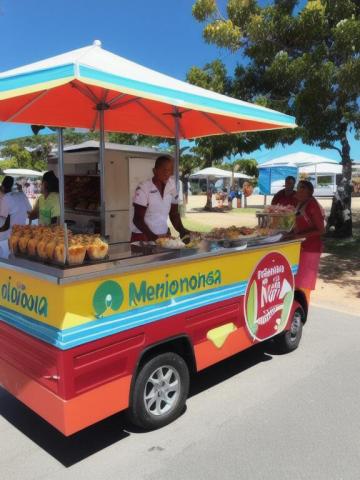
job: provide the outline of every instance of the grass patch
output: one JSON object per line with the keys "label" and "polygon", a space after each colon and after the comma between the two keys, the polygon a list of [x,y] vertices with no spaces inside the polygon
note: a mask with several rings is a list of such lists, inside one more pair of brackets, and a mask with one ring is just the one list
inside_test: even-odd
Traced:
{"label": "grass patch", "polygon": [[342,238],[324,238],[324,250],[326,253],[330,253],[339,257],[348,258],[360,259],[360,234],[354,234],[354,236],[350,238],[340,239]]}
{"label": "grass patch", "polygon": [[185,217],[186,218],[182,218],[182,220],[184,227],[192,231],[194,231],[206,233],[210,231],[215,225],[210,225],[212,224],[206,225],[202,224],[192,220],[190,220]]}
{"label": "grass patch", "polygon": [[250,214],[255,215],[255,210],[258,210],[258,207],[249,207],[245,208],[236,208],[228,211],[229,214],[234,215]]}

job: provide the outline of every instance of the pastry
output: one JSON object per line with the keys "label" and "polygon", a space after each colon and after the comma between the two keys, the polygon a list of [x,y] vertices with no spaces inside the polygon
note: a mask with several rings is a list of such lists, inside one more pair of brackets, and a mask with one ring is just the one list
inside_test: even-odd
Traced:
{"label": "pastry", "polygon": [[108,252],[109,248],[108,244],[99,239],[95,239],[95,240],[87,245],[87,249],[86,249],[88,257],[92,260],[100,260],[105,258]]}
{"label": "pastry", "polygon": [[48,259],[53,259],[54,255],[54,252],[58,241],[56,237],[50,240],[49,241],[46,246],[46,255]]}
{"label": "pastry", "polygon": [[39,240],[39,237],[35,237],[37,236],[30,238],[27,245],[27,251],[28,255],[32,256],[36,256],[37,254],[37,249],[36,251],[37,244]]}
{"label": "pastry", "polygon": [[49,241],[50,240],[49,237],[45,236],[44,236],[40,238],[37,244],[36,249],[38,255],[41,259],[46,260],[47,258],[47,254],[46,250],[47,244]]}
{"label": "pastry", "polygon": [[18,246],[21,253],[26,253],[27,251],[27,245],[31,237],[27,235],[20,237],[18,242]]}
{"label": "pastry", "polygon": [[60,242],[55,246],[55,247],[53,255],[53,259],[57,262],[64,264],[65,264],[65,248],[64,243]]}
{"label": "pastry", "polygon": [[68,258],[67,258],[69,265],[78,265],[83,263],[85,257],[86,251],[86,246],[79,243],[71,244],[68,248]]}
{"label": "pastry", "polygon": [[18,252],[18,243],[21,235],[13,233],[10,237],[9,236],[8,243],[10,252],[14,254]]}

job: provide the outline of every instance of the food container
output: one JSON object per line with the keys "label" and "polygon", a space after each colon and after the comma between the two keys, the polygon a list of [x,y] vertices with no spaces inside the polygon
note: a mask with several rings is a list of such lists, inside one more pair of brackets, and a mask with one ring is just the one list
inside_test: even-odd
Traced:
{"label": "food container", "polygon": [[258,219],[258,227],[261,229],[268,229],[273,232],[275,231],[286,232],[290,232],[293,228],[295,224],[295,211],[289,212],[255,212]]}

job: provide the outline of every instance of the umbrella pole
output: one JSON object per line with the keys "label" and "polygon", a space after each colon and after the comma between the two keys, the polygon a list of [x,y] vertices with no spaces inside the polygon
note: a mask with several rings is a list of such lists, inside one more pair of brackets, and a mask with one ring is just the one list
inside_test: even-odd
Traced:
{"label": "umbrella pole", "polygon": [[58,165],[59,185],[59,189],[60,211],[60,225],[64,227],[64,211],[65,213],[64,204],[64,154],[63,150],[64,146],[63,135],[63,128],[58,128]]}
{"label": "umbrella pole", "polygon": [[100,196],[101,218],[101,235],[104,236],[105,234],[105,183],[104,168],[105,146],[105,140],[104,117],[104,110],[99,108],[100,137],[99,148],[99,159],[100,181]]}
{"label": "umbrella pole", "polygon": [[180,152],[180,131],[179,120],[181,115],[176,107],[174,107],[174,114],[173,114],[175,122],[175,166],[174,164],[175,172],[175,178],[177,193],[179,194],[180,189],[179,178],[179,174]]}

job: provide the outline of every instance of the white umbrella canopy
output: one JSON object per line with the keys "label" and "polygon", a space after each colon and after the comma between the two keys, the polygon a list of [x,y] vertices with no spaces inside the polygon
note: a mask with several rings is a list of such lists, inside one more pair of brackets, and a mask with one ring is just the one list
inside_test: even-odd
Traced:
{"label": "white umbrella canopy", "polygon": [[18,169],[14,168],[16,169],[6,169],[2,171],[6,175],[13,176],[17,176],[36,177],[42,177],[43,173],[42,172],[29,169]]}
{"label": "white umbrella canopy", "polygon": [[214,167],[208,167],[194,173],[190,175],[190,178],[205,178],[209,177],[216,178],[240,178],[247,179],[251,178],[250,176],[237,172],[233,173],[230,171],[221,169]]}
{"label": "white umbrella canopy", "polygon": [[0,121],[24,123],[62,127],[81,127],[93,129],[101,129],[100,111],[104,112],[104,129],[108,131],[117,131],[178,138],[192,138],[209,135],[296,127],[294,118],[279,112],[212,92],[178,80],[137,64],[101,48],[101,42],[95,41],[93,45],[75,50],[18,68],[0,74]]}
{"label": "white umbrella canopy", "polygon": [[302,152],[298,152],[286,155],[264,162],[259,165],[259,168],[262,168],[274,166],[294,166],[299,167],[309,165],[332,164],[339,164],[336,161],[325,157],[310,153]]}

